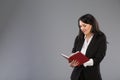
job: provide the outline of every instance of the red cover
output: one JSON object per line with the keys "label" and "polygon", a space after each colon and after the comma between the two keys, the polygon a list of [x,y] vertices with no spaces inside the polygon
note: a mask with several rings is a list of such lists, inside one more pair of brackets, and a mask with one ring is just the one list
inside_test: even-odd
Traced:
{"label": "red cover", "polygon": [[80,52],[76,52],[78,53],[72,54],[73,55],[69,56],[68,61],[70,62],[74,60],[78,61],[79,62],[78,66],[79,66],[88,61],[90,59],[84,55]]}

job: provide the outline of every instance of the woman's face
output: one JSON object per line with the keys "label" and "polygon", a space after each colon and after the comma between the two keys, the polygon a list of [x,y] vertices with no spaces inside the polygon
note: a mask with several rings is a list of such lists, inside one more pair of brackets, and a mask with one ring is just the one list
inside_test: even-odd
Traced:
{"label": "woman's face", "polygon": [[86,35],[92,34],[91,33],[92,25],[84,23],[85,22],[80,21],[79,23],[81,31]]}

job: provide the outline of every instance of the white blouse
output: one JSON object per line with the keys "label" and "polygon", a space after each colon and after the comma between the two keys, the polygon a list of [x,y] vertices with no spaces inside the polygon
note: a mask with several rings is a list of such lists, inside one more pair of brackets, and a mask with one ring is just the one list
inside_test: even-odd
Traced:
{"label": "white blouse", "polygon": [[84,39],[85,37],[84,43],[82,47],[81,52],[82,53],[85,55],[86,55],[86,51],[88,47],[88,46],[90,43],[93,37],[93,35],[89,38],[88,42],[85,35]]}

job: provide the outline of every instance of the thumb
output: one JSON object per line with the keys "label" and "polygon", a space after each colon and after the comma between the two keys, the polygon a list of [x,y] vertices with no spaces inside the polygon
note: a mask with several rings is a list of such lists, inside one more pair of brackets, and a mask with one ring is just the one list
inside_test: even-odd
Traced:
{"label": "thumb", "polygon": [[74,52],[76,53],[80,52],[78,51]]}

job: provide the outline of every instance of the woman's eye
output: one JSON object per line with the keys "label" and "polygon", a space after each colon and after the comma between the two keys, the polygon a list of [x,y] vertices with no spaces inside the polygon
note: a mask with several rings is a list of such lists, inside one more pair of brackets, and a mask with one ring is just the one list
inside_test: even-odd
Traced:
{"label": "woman's eye", "polygon": [[80,27],[86,27],[88,25],[82,24],[84,25],[80,25]]}
{"label": "woman's eye", "polygon": [[83,27],[86,27],[86,25],[83,25]]}

